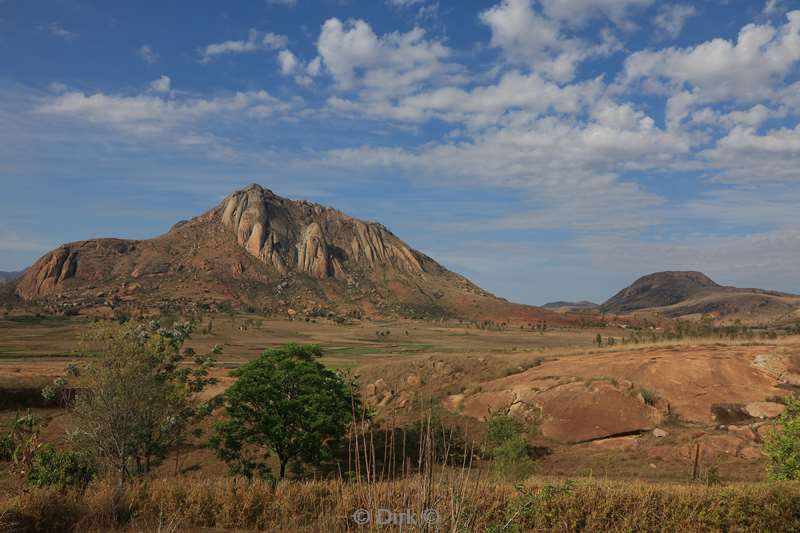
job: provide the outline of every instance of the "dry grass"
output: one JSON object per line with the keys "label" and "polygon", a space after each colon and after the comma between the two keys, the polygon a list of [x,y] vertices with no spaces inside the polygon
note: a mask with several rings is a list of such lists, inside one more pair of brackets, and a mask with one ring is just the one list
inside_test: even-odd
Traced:
{"label": "dry grass", "polygon": [[186,479],[160,480],[131,485],[121,492],[104,483],[93,485],[83,494],[35,490],[0,501],[0,528],[4,531],[178,531],[206,528],[217,530],[320,531],[334,532],[373,529],[359,526],[352,519],[353,510],[364,508],[375,514],[378,509],[411,510],[418,518],[424,508],[436,509],[439,516],[436,529],[442,531],[695,531],[800,531],[800,486],[796,484],[745,484],[717,487],[648,484],[582,480],[566,491],[546,487],[541,480],[530,480],[518,488],[486,479],[466,479],[458,471],[428,487],[425,476],[415,476],[404,480],[372,483],[337,481],[282,482],[275,488],[266,482],[225,479],[191,481]]}

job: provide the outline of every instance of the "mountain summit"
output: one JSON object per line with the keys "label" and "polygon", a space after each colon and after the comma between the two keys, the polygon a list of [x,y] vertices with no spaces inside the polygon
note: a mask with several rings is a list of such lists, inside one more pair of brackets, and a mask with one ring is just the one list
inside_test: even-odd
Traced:
{"label": "mountain summit", "polygon": [[102,306],[161,306],[171,303],[217,305],[227,302],[280,312],[295,310],[331,311],[358,316],[462,317],[471,319],[528,321],[547,319],[564,322],[565,318],[536,307],[513,304],[492,295],[403,242],[381,224],[359,220],[330,207],[283,198],[255,183],[226,197],[218,206],[192,220],[179,222],[167,234],[146,240],[96,239],[62,245],[37,261],[17,283],[17,292],[22,298],[67,303],[81,307]]}

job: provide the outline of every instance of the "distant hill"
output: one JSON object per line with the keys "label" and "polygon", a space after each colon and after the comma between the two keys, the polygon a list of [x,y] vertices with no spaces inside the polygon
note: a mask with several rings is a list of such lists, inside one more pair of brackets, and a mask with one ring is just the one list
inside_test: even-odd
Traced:
{"label": "distant hill", "polygon": [[764,320],[793,319],[800,319],[800,296],[784,293],[759,289],[729,287],[720,285],[701,272],[689,271],[669,271],[655,273],[643,276],[602,304],[599,309],[607,313],[626,314],[638,311],[654,311],[669,317],[709,314],[719,317],[737,318],[753,322]]}
{"label": "distant hill", "polygon": [[584,311],[597,309],[600,305],[589,301],[567,302],[569,301],[557,301],[544,304],[542,308],[549,309],[561,312]]}
{"label": "distant hill", "polygon": [[480,320],[532,322],[538,320],[566,322],[569,318],[541,308],[512,303],[488,293],[462,276],[450,271],[431,258],[407,245],[381,224],[359,220],[327,206],[283,198],[255,183],[232,193],[217,206],[192,220],[179,222],[165,235],[146,240],[98,239],[65,244],[38,260],[17,283],[17,292],[23,299],[48,301],[54,304],[77,303],[80,308],[89,307],[154,309],[168,304],[214,306],[235,304],[275,313],[334,314],[373,317],[403,316],[424,318],[453,317]]}
{"label": "distant hill", "polygon": [[13,281],[21,277],[24,271],[11,272],[4,271],[0,271],[0,282]]}

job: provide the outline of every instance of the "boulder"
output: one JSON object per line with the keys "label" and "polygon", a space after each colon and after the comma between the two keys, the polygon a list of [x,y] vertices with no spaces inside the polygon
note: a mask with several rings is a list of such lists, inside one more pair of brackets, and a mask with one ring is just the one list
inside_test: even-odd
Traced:
{"label": "boulder", "polygon": [[753,402],[746,405],[745,409],[750,416],[757,418],[773,418],[782,414],[785,409],[785,405],[774,402]]}

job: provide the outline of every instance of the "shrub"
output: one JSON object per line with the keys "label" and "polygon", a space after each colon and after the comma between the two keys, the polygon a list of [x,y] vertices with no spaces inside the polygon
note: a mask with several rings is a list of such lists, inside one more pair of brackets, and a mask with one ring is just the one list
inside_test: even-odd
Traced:
{"label": "shrub", "polygon": [[529,476],[533,471],[534,462],[530,457],[528,444],[525,438],[526,428],[524,424],[507,415],[495,415],[487,422],[487,433],[486,440],[489,451],[494,460],[493,465],[497,473],[506,478],[522,479]]}
{"label": "shrub", "polygon": [[77,452],[69,451],[59,451],[45,445],[38,452],[31,468],[28,472],[26,477],[28,482],[37,487],[50,486],[56,486],[60,488],[72,487],[84,489],[96,474],[95,466],[85,457]]}
{"label": "shrub", "polygon": [[773,480],[795,480],[800,479],[800,397],[786,399],[786,409],[777,421],[780,429],[776,428],[769,432],[764,441],[763,448],[764,453],[769,457],[768,472],[769,478]]}
{"label": "shrub", "polygon": [[657,401],[659,397],[656,391],[652,389],[645,387],[641,387],[639,391],[646,405],[654,406]]}

